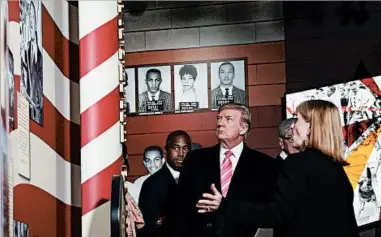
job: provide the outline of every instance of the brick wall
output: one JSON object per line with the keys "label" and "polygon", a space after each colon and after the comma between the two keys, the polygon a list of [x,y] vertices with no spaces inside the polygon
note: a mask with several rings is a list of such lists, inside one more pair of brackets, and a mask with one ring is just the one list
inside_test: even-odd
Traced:
{"label": "brick wall", "polygon": [[[208,60],[217,60],[231,58],[248,58],[246,67],[248,74],[247,89],[249,96],[248,101],[252,115],[252,124],[251,133],[246,141],[248,145],[271,155],[276,156],[278,149],[276,127],[281,118],[281,98],[285,91],[285,77],[283,11],[282,2],[165,2],[137,2],[125,5],[126,54],[126,65],[130,67],[153,64],[167,64],[191,61]],[[179,129],[189,132],[194,142],[200,143],[204,146],[214,145],[217,141],[214,134],[216,123],[216,112],[207,111],[194,113],[128,117],[127,127],[127,142],[131,168],[129,179],[133,182],[137,177],[147,174],[142,162],[142,153],[145,147],[152,145],[164,146],[165,140],[169,132]]]}
{"label": "brick wall", "polygon": [[[128,52],[199,47],[254,43],[257,42],[278,41],[284,39],[282,2],[163,2],[159,1],[157,2],[135,3],[136,5],[130,5],[126,2],[125,24],[126,36],[126,48]],[[143,11],[135,11],[141,8],[146,9]]]}

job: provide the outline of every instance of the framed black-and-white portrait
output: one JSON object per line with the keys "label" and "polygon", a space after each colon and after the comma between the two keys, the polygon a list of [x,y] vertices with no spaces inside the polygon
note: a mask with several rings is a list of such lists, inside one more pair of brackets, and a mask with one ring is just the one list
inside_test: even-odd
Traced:
{"label": "framed black-and-white portrait", "polygon": [[125,99],[125,101],[127,105],[127,112],[130,113],[136,113],[136,82],[135,69],[133,68],[126,68],[124,74],[125,72],[125,77],[128,83],[126,84],[129,84],[124,87]]}
{"label": "framed black-and-white portrait", "polygon": [[9,125],[11,129],[14,129],[15,121],[14,121],[15,101],[15,95],[14,91],[15,91],[14,71],[14,58],[12,53],[9,48],[10,47],[7,47],[8,57],[8,86],[9,92],[8,96],[9,96],[8,100],[9,114]]}
{"label": "framed black-and-white portrait", "polygon": [[29,102],[30,108],[30,118],[34,121],[43,126],[43,55],[42,42],[42,23],[41,14],[42,8],[41,1],[31,0],[30,1],[20,0],[20,29],[21,35],[20,42],[21,64],[21,91]]}
{"label": "framed black-and-white portrait", "polygon": [[191,112],[195,110],[200,109],[208,108],[208,67],[207,63],[199,63],[197,64],[183,64],[174,66],[174,83],[175,105],[175,111],[186,112]]}
{"label": "framed black-and-white portrait", "polygon": [[138,102],[138,110],[139,114],[158,114],[171,111],[171,66],[152,66],[150,67],[142,67],[138,68],[138,91],[139,95]]}
{"label": "framed black-and-white portrait", "polygon": [[25,223],[15,220],[13,220],[14,234],[13,236],[16,237],[29,237],[29,227],[27,223]]}
{"label": "framed black-and-white portrait", "polygon": [[246,79],[245,60],[235,60],[231,61],[227,61],[211,62],[211,101],[212,109],[217,109],[224,104],[229,103],[233,103],[246,104]]}

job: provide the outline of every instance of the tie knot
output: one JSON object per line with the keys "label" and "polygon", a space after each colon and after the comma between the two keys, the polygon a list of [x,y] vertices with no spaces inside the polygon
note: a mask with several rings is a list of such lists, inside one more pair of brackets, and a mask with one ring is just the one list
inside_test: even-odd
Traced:
{"label": "tie knot", "polygon": [[227,151],[224,153],[226,157],[230,157],[230,156],[234,155],[232,151],[228,150],[230,151]]}

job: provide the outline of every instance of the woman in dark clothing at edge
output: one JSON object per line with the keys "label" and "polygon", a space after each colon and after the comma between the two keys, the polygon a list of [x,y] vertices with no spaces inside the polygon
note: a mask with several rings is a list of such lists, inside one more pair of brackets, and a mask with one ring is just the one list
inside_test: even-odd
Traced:
{"label": "woman in dark clothing at edge", "polygon": [[293,127],[293,145],[301,150],[302,152],[291,155],[285,160],[283,169],[280,173],[274,199],[268,203],[255,204],[247,202],[235,202],[225,200],[215,188],[211,186],[211,193],[205,193],[197,205],[201,213],[217,211],[221,219],[221,233],[228,231],[224,222],[235,223],[242,226],[249,225],[254,225],[264,228],[274,228],[278,237],[359,237],[353,206],[353,189],[345,172],[343,166],[348,165],[343,156],[343,142],[339,111],[333,103],[321,100],[310,100],[302,103],[296,108],[297,120]]}

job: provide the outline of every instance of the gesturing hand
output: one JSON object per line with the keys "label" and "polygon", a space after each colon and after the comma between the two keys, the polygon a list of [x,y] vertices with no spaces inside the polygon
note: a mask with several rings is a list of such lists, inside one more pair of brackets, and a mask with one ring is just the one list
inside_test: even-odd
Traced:
{"label": "gesturing hand", "polygon": [[208,193],[205,193],[202,195],[203,199],[200,199],[196,205],[197,208],[199,213],[204,213],[216,211],[219,207],[222,199],[222,195],[221,194],[216,188],[214,184],[212,184],[211,187],[212,194]]}

